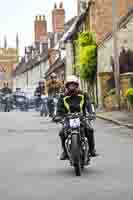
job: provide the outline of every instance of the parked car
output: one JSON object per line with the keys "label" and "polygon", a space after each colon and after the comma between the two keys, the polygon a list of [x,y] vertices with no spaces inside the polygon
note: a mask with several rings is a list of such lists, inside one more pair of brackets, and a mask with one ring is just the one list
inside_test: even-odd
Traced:
{"label": "parked car", "polygon": [[25,91],[24,89],[25,96],[27,97],[28,101],[28,108],[31,109],[35,109],[36,105],[36,97],[34,95],[34,91],[30,89],[26,89]]}
{"label": "parked car", "polygon": [[16,92],[12,94],[12,97],[13,101],[12,99],[13,103],[13,109],[18,109],[22,111],[28,111],[28,99],[25,94],[24,92],[20,92],[16,93]]}

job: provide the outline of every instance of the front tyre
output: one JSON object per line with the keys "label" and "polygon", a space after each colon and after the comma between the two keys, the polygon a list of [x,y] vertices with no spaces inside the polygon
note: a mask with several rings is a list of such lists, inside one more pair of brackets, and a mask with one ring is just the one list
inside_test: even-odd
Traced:
{"label": "front tyre", "polygon": [[71,155],[73,163],[74,168],[75,170],[75,174],[76,176],[80,176],[81,174],[81,170],[80,155],[80,145],[79,136],[77,134],[73,134],[71,140],[72,140],[71,147]]}
{"label": "front tyre", "polygon": [[80,163],[76,165],[75,166],[75,175],[77,176],[81,176],[81,168]]}

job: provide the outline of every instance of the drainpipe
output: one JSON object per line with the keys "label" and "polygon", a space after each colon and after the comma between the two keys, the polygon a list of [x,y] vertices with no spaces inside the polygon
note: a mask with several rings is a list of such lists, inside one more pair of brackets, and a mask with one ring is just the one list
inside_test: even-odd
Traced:
{"label": "drainpipe", "polygon": [[115,74],[114,72],[115,79],[116,95],[117,98],[118,110],[120,110],[120,74],[119,59],[118,38],[118,33],[117,35],[118,29],[118,24],[117,9],[118,7],[117,2],[116,0],[112,0],[112,14],[113,30],[113,46],[114,50],[113,48],[114,54],[114,65],[115,71],[114,69]]}

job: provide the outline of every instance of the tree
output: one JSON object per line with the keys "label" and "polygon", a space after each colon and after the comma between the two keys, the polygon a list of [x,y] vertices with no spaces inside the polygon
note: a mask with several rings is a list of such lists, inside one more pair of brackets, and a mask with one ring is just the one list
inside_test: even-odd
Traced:
{"label": "tree", "polygon": [[91,86],[92,87],[88,87],[92,89],[94,85],[96,79],[97,65],[97,47],[96,42],[94,38],[94,34],[90,32],[82,32],[84,33],[80,33],[79,38],[79,43],[80,49],[79,53],[80,61],[80,76],[82,80],[85,80],[89,82],[89,86]]}

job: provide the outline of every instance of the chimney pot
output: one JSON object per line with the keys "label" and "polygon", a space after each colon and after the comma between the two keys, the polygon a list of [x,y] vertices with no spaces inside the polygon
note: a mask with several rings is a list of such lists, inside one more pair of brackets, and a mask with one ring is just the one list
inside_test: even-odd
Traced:
{"label": "chimney pot", "polygon": [[38,20],[38,16],[36,16],[35,19],[36,22]]}
{"label": "chimney pot", "polygon": [[45,15],[43,15],[43,21],[45,21]]}
{"label": "chimney pot", "polygon": [[61,10],[63,7],[63,2],[61,1],[59,6]]}
{"label": "chimney pot", "polygon": [[57,7],[57,5],[55,1],[54,8],[55,10]]}

